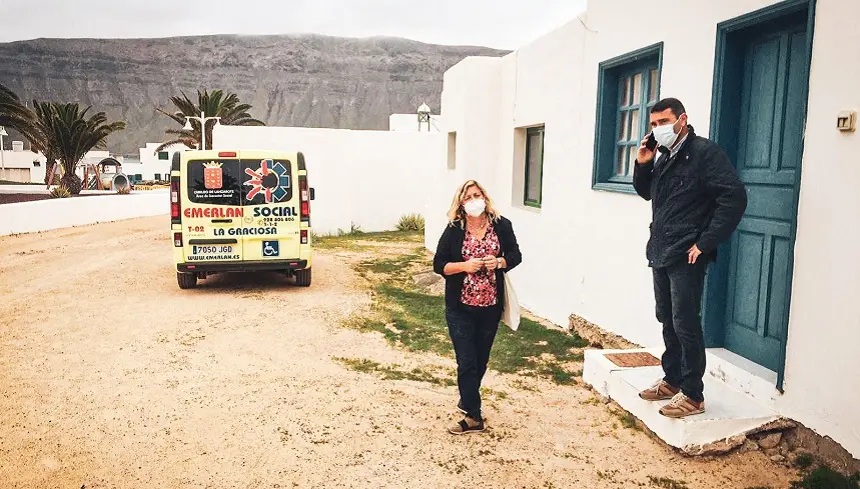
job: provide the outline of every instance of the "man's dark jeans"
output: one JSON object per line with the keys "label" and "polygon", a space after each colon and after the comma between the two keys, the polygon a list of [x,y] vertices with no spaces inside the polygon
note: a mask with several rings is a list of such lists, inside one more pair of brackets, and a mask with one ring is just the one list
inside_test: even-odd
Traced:
{"label": "man's dark jeans", "polygon": [[461,304],[457,307],[447,307],[446,312],[449,334],[453,344],[458,367],[457,371],[458,385],[462,407],[467,412],[466,416],[479,421],[483,420],[481,410],[480,386],[488,364],[490,353],[501,319],[501,308],[497,306],[485,307],[473,307]]}
{"label": "man's dark jeans", "polygon": [[700,311],[705,276],[709,260],[702,254],[694,265],[686,261],[666,267],[653,269],[657,320],[663,324],[663,334],[665,349],[662,359],[662,364],[665,375],[664,380],[675,387],[679,387],[686,396],[697,402],[703,401],[703,377],[705,373],[706,359]]}

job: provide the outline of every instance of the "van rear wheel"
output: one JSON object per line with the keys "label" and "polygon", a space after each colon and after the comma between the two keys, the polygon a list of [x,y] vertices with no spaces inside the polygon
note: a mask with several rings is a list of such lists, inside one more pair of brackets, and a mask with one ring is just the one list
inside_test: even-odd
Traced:
{"label": "van rear wheel", "polygon": [[311,270],[309,267],[308,269],[296,270],[295,275],[296,279],[296,283],[298,286],[307,287],[311,285],[312,275]]}
{"label": "van rear wheel", "polygon": [[180,289],[190,289],[196,287],[197,283],[197,275],[194,273],[185,273],[177,272],[177,281]]}

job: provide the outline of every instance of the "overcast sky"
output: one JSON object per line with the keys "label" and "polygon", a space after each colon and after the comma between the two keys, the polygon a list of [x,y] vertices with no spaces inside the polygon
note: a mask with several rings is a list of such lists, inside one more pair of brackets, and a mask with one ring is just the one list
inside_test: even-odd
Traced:
{"label": "overcast sky", "polygon": [[159,37],[214,34],[263,34],[316,33],[339,36],[360,37],[379,35],[403,37],[430,43],[480,45],[504,49],[515,49],[574,18],[585,6],[585,0],[228,0],[0,0],[0,42],[48,37],[57,38],[90,37],[103,38],[126,37]]}

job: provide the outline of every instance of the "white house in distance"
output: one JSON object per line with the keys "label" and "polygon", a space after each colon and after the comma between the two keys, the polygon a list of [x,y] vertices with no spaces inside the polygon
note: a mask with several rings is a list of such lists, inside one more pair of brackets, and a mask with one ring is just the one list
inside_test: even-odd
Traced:
{"label": "white house in distance", "polygon": [[139,149],[139,159],[129,158],[124,158],[122,168],[123,172],[133,181],[165,181],[169,179],[170,167],[170,158],[174,151],[180,151],[188,149],[185,145],[181,144],[169,146],[161,151],[155,152],[161,143],[146,143],[145,147]]}
{"label": "white house in distance", "polygon": [[745,217],[731,240],[723,245],[707,279],[703,323],[709,350],[705,393],[708,412],[678,421],[659,417],[656,405],[639,400],[635,392],[660,376],[660,367],[622,368],[608,361],[600,349],[587,352],[584,379],[631,411],[671,445],[687,447],[738,434],[779,417],[791,418],[839,443],[856,458],[860,455],[860,300],[860,264],[847,249],[860,240],[857,212],[860,207],[860,135],[853,129],[860,104],[860,33],[854,25],[860,17],[860,2],[839,0],[675,0],[658,12],[635,0],[594,0],[584,13],[559,29],[503,58],[468,57],[445,74],[441,113],[449,145],[447,162],[436,165],[428,205],[426,246],[433,250],[445,224],[444,215],[457,184],[474,177],[486,186],[502,212],[512,220],[523,251],[523,266],[511,273],[522,305],[558,324],[566,324],[572,313],[660,354],[662,347],[661,326],[656,322],[652,280],[645,256],[651,206],[634,193],[631,183],[634,149],[645,133],[649,107],[661,97],[677,97],[685,104],[692,127],[724,147],[747,187],[749,203]]}
{"label": "white house in distance", "polygon": [[45,164],[46,158],[40,154],[24,149],[24,141],[12,141],[12,151],[0,150],[0,180],[23,183],[40,182],[44,181]]}
{"label": "white house in distance", "polygon": [[[41,183],[45,182],[46,163],[47,159],[40,153],[35,153],[29,150],[24,150],[24,141],[12,141],[12,151],[0,151],[0,180],[22,183]],[[108,151],[100,150],[93,150],[86,153],[82,161],[94,165],[111,156]],[[83,176],[83,168],[79,167],[78,172],[79,176]],[[55,166],[55,171],[59,172],[59,166]],[[122,157],[118,157],[118,161],[122,163]]]}

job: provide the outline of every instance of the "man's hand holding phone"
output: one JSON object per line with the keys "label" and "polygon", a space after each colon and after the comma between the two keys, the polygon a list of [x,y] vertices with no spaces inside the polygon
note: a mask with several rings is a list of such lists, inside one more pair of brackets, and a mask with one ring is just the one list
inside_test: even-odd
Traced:
{"label": "man's hand holding phone", "polygon": [[654,160],[656,154],[657,142],[652,133],[649,132],[647,136],[642,141],[637,154],[637,164],[646,164]]}

